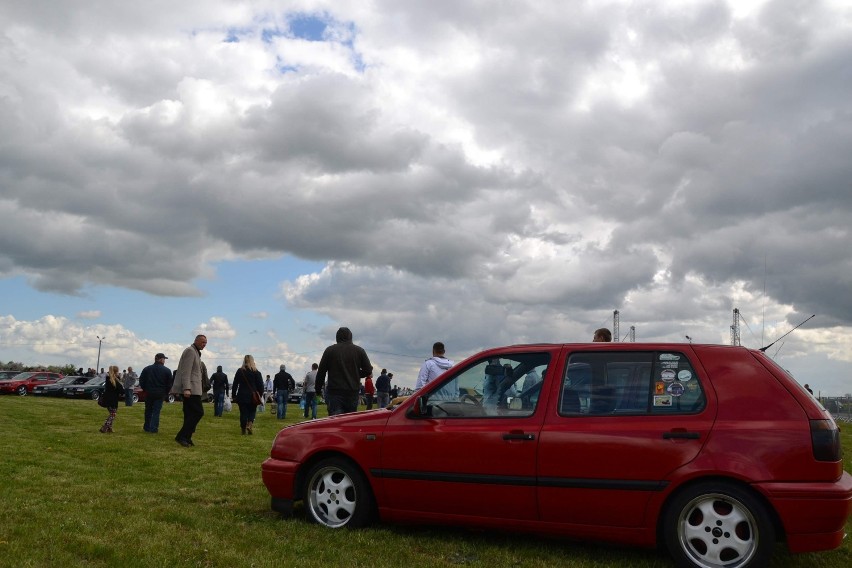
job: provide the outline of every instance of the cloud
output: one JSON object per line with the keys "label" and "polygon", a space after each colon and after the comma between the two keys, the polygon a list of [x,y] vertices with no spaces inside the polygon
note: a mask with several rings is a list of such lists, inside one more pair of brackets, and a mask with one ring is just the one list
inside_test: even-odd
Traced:
{"label": "cloud", "polygon": [[100,310],[90,310],[88,311],[78,312],[76,318],[86,320],[91,319],[99,319],[102,315]]}
{"label": "cloud", "polygon": [[[504,342],[586,338],[617,307],[641,323],[640,335],[662,338],[705,335],[724,342],[731,310],[742,297],[746,313],[767,304],[785,326],[816,312],[812,328],[836,341],[852,326],[852,255],[848,246],[852,205],[852,165],[840,149],[852,146],[852,103],[847,93],[852,43],[846,24],[852,12],[841,3],[617,2],[566,6],[558,2],[477,3],[423,2],[344,5],[333,2],[244,4],[214,1],[160,11],[99,3],[97,11],[69,2],[48,11],[33,3],[14,6],[0,30],[0,188],[0,277],[24,276],[37,291],[77,296],[94,284],[168,297],[196,297],[221,260],[290,256],[328,263],[325,270],[291,279],[282,286],[290,305],[365,329],[366,338],[388,352],[421,352],[440,336],[464,350]],[[226,318],[216,316],[196,328],[226,343],[241,335]],[[325,32],[315,38],[297,33],[291,24],[305,15],[322,19]],[[809,349],[846,358],[821,338]]]}

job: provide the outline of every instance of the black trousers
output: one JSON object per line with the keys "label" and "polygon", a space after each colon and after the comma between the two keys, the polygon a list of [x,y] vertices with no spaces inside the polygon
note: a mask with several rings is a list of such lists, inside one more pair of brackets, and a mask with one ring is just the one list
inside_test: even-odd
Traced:
{"label": "black trousers", "polygon": [[183,398],[183,411],[184,419],[182,428],[177,434],[176,439],[190,441],[198,423],[204,415],[204,410],[202,404],[200,395],[193,395],[188,398]]}

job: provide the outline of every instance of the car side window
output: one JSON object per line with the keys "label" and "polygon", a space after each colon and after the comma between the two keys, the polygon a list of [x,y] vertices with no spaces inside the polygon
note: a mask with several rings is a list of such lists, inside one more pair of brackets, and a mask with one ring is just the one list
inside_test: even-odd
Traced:
{"label": "car side window", "polygon": [[683,353],[671,352],[658,352],[656,356],[656,361],[654,367],[654,391],[651,410],[653,414],[686,413],[698,412],[706,406],[706,398],[697,376],[687,357]]}
{"label": "car side window", "polygon": [[704,408],[704,396],[699,383],[689,362],[685,355],[678,353],[609,351],[589,353],[574,353],[568,360],[560,394],[559,413],[568,416],[600,416],[694,412]]}
{"label": "car side window", "polygon": [[443,384],[426,396],[427,406],[433,417],[461,418],[502,416],[507,417],[522,417],[532,415],[537,407],[543,382],[550,360],[549,353],[503,353],[498,356],[482,359],[459,370],[453,369],[438,379]]}

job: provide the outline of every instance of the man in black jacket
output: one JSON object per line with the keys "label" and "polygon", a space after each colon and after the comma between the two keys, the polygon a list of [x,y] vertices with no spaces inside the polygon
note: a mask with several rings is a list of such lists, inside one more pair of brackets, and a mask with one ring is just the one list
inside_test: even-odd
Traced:
{"label": "man in black jacket", "polygon": [[170,391],[173,379],[172,371],[163,364],[167,358],[163,353],[156,353],[154,364],[148,366],[143,369],[140,376],[140,386],[145,393],[145,406],[143,431],[151,433],[158,433],[159,420],[164,398]]}
{"label": "man in black jacket", "polygon": [[372,366],[364,349],[352,343],[352,333],[347,327],[340,327],[336,335],[336,344],[326,348],[320,361],[317,376],[316,391],[321,393],[328,374],[327,396],[328,412],[329,416],[350,412],[357,412],[361,379],[372,373]]}
{"label": "man in black jacket", "polygon": [[384,408],[389,405],[390,399],[391,381],[386,369],[382,369],[380,376],[375,380],[375,386],[377,393],[377,402],[379,408]]}
{"label": "man in black jacket", "polygon": [[295,390],[295,382],[291,375],[286,372],[286,366],[282,364],[279,371],[275,376],[273,382],[273,393],[275,397],[277,408],[277,418],[282,419],[286,418],[286,413],[289,394],[289,390]]}
{"label": "man in black jacket", "polygon": [[222,366],[217,366],[217,372],[210,377],[214,398],[214,416],[219,417],[223,416],[225,395],[227,397],[229,390],[228,377],[222,370]]}

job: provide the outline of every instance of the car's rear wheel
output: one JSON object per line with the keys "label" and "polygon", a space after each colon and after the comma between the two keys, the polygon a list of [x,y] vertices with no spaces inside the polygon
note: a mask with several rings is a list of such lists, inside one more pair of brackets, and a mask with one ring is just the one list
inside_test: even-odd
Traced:
{"label": "car's rear wheel", "polygon": [[27,395],[27,391],[26,386],[22,385],[18,387],[16,391],[19,396],[25,396]]}
{"label": "car's rear wheel", "polygon": [[132,400],[134,404],[139,402],[139,396],[137,393],[133,393],[132,398]]}
{"label": "car's rear wheel", "polygon": [[174,403],[176,399],[176,396],[173,394],[168,394],[166,399],[169,404]]}
{"label": "car's rear wheel", "polygon": [[309,519],[330,528],[349,527],[353,528],[363,526],[369,523],[373,516],[375,507],[374,500],[369,484],[360,470],[345,459],[339,458],[327,458],[314,465],[306,476],[307,482],[304,488],[304,500]]}
{"label": "car's rear wheel", "polygon": [[736,485],[727,483],[704,483],[688,488],[673,498],[665,514],[663,529],[667,547],[678,566],[686,568],[755,568],[767,565],[775,545],[775,532],[769,511],[759,499],[747,490]]}
{"label": "car's rear wheel", "polygon": [[91,394],[91,399],[94,400],[98,400],[100,396],[100,391],[96,390],[93,390]]}

